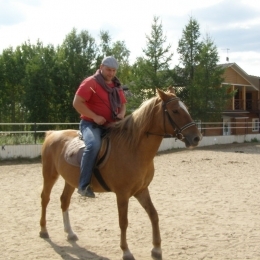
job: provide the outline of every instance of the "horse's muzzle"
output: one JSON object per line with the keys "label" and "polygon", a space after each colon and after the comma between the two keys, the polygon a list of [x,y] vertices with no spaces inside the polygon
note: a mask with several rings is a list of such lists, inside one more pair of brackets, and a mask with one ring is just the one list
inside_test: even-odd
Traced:
{"label": "horse's muzzle", "polygon": [[200,134],[201,135],[191,136],[185,136],[185,137],[184,141],[187,148],[193,148],[197,146],[198,146],[199,143],[202,139],[202,135]]}

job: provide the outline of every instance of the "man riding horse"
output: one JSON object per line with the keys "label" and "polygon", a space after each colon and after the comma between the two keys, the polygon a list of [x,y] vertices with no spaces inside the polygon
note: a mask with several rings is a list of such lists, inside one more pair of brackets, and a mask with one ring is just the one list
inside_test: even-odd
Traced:
{"label": "man riding horse", "polygon": [[104,58],[99,68],[95,74],[83,80],[76,93],[73,102],[73,106],[81,116],[80,126],[80,130],[85,144],[85,148],[82,157],[80,171],[80,177],[78,189],[78,193],[83,196],[94,198],[95,196],[90,185],[91,177],[96,158],[101,146],[101,137],[105,130],[107,125],[119,119],[123,119],[126,111],[126,99],[120,82],[116,76],[116,73],[119,66],[117,61],[114,57],[111,56]]}

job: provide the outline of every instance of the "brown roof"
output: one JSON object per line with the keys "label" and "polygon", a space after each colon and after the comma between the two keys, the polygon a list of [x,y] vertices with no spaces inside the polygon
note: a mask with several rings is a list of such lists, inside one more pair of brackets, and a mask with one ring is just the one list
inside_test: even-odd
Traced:
{"label": "brown roof", "polygon": [[232,68],[234,70],[246,80],[251,84],[254,89],[259,91],[260,89],[260,77],[256,76],[253,76],[248,74],[240,67],[235,63],[227,63],[225,64],[220,64],[218,65],[224,68],[224,69],[228,68]]}

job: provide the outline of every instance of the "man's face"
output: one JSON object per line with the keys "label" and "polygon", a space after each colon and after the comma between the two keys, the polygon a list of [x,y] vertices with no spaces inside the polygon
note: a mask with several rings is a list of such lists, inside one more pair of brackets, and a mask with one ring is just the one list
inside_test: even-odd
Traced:
{"label": "man's face", "polygon": [[100,68],[102,74],[106,82],[111,82],[114,77],[115,77],[116,73],[117,70],[113,68],[107,67],[108,66],[101,65]]}

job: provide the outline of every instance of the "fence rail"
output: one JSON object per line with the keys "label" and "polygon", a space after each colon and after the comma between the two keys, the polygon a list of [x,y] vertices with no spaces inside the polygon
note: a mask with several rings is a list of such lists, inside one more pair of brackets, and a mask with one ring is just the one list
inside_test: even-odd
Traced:
{"label": "fence rail", "polygon": [[[34,158],[39,157],[41,153],[41,149],[44,137],[44,133],[49,130],[67,129],[69,128],[74,129],[78,129],[79,123],[0,123],[1,130],[0,133],[0,160],[20,158]],[[235,142],[240,143],[245,142],[260,141],[259,122],[258,123],[258,131],[252,134],[232,135],[225,135],[218,129],[223,129],[223,122],[215,122],[207,123],[197,122],[197,125],[200,131],[207,131],[212,129],[222,133],[222,135],[210,136],[204,136],[201,141],[199,146],[206,146],[210,145],[234,143]],[[163,151],[178,148],[183,148],[185,147],[184,143],[174,138],[169,138],[167,139],[163,139],[158,151]],[[247,122],[246,127],[244,121],[242,126],[236,122],[236,128],[252,128],[252,122]],[[5,130],[1,129],[5,127],[9,128],[14,126],[22,128],[18,130],[13,130],[7,129]],[[21,130],[27,128],[28,126],[33,127],[33,130]],[[46,129],[38,129],[38,127],[43,127]],[[231,121],[230,125],[232,125]]]}
{"label": "fence rail", "polygon": [[[40,143],[41,143],[45,132],[49,130],[59,130],[71,128],[74,129],[78,129],[79,123],[0,123],[0,145],[3,145],[3,139],[4,141],[8,138],[11,138],[18,139],[17,135],[30,135],[33,137],[31,142],[27,140],[26,143],[37,144],[37,139],[39,144]],[[17,140],[13,141],[17,144],[19,143],[19,140]],[[44,127],[46,126],[53,126],[51,127]]]}
{"label": "fence rail", "polygon": [[[9,137],[17,138],[16,145],[19,142],[18,137],[15,137],[15,135],[32,135],[31,141],[32,140],[30,144],[34,144],[41,143],[44,137],[44,133],[49,130],[56,130],[69,129],[67,128],[74,129],[78,129],[79,123],[71,123],[65,122],[67,123],[0,123],[0,145],[4,144],[3,143],[4,137]],[[228,127],[232,129],[232,130],[237,129],[245,129],[245,133],[248,133],[248,129],[249,130],[254,133],[259,133],[260,126],[259,125],[259,121],[254,123],[252,122],[245,121],[243,122],[229,122]],[[224,126],[224,122],[196,122],[199,129],[202,133],[209,132],[210,130],[214,131],[215,130],[219,132],[218,136],[219,135],[223,135]]]}
{"label": "fence rail", "polygon": [[44,125],[75,125],[79,125],[79,123],[0,123],[0,126],[30,126],[34,126],[35,130],[27,131],[28,130],[14,131],[8,131],[10,130],[4,131],[0,131],[0,134],[7,134],[24,133],[43,133],[49,130],[36,130],[37,126]]}

